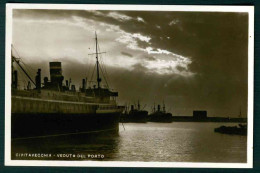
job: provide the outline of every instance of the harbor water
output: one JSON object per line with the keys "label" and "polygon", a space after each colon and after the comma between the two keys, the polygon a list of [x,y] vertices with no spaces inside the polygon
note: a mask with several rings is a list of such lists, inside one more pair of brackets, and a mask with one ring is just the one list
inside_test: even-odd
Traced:
{"label": "harbor water", "polygon": [[[150,123],[120,123],[119,134],[118,136],[106,136],[101,138],[77,137],[67,137],[63,139],[54,138],[50,139],[41,138],[37,140],[33,139],[29,139],[21,141],[12,141],[12,159],[24,159],[61,160],[82,160],[115,161],[143,161],[147,162],[151,161],[170,162],[209,162],[242,163],[246,162],[247,152],[247,137],[245,136],[220,134],[214,132],[214,128],[224,125],[237,125],[237,123],[216,123],[194,122],[153,123],[149,122]],[[33,156],[27,156],[30,154],[39,154]],[[40,154],[45,154],[42,158]],[[72,157],[74,153],[76,157]]]}

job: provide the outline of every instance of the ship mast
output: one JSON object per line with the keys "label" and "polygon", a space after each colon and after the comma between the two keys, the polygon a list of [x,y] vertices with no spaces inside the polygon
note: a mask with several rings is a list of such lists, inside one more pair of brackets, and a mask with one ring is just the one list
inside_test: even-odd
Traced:
{"label": "ship mast", "polygon": [[[103,74],[102,69],[103,68],[99,67],[100,63],[99,65],[99,61],[98,57],[99,59],[98,55],[100,54],[107,53],[105,52],[98,52],[98,41],[96,31],[95,34],[95,43],[96,51],[97,52],[93,53],[87,55],[96,55],[96,59],[97,71],[97,79],[98,89],[102,88],[100,86],[101,81],[99,68],[101,68],[101,71]],[[107,82],[105,78],[106,84]]]}
{"label": "ship mast", "polygon": [[[13,56],[12,52],[11,51],[12,65],[12,78],[13,76],[13,71],[14,73],[13,67],[14,69],[13,64],[13,62],[17,62],[16,63],[21,69],[31,82],[36,86],[36,84],[32,79],[28,73],[26,71],[21,65],[19,60],[17,60],[21,58],[17,58]],[[16,52],[16,50],[12,44],[11,47],[15,50]]]}
{"label": "ship mast", "polygon": [[99,75],[99,68],[98,53],[98,44],[97,35],[95,31],[95,35],[96,47],[96,57],[97,71],[97,77],[98,88],[99,90],[100,86],[101,79]]}

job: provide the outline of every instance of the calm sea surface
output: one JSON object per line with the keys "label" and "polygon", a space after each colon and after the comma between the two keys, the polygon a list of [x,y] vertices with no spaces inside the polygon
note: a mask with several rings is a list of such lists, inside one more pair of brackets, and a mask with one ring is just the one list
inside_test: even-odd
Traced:
{"label": "calm sea surface", "polygon": [[[247,137],[245,136],[220,134],[214,132],[214,128],[224,125],[237,125],[237,123],[214,123],[174,122],[172,123],[147,123],[143,124],[133,123],[124,123],[124,128],[120,122],[120,129],[119,136],[115,137],[106,137],[99,139],[67,139],[62,141],[53,139],[51,140],[52,144],[47,139],[42,139],[39,141],[26,141],[13,143],[12,150],[12,156],[16,159],[31,159],[27,157],[16,157],[15,154],[28,153],[51,153],[53,157],[47,158],[41,158],[46,160],[50,159],[61,160],[74,160],[68,154],[61,158],[57,156],[60,154],[67,154],[74,153],[79,155],[81,160],[100,160],[123,161],[150,161],[173,162],[246,162],[247,152]],[[101,159],[98,155],[105,156]],[[93,158],[95,156],[100,158]]]}

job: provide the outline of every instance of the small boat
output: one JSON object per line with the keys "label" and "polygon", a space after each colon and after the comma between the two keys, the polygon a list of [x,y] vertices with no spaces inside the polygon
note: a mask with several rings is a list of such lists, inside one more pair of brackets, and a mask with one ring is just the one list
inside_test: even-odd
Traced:
{"label": "small boat", "polygon": [[242,135],[246,136],[247,134],[247,125],[240,124],[237,126],[221,126],[217,128],[214,129],[215,132],[225,134],[238,135]]}

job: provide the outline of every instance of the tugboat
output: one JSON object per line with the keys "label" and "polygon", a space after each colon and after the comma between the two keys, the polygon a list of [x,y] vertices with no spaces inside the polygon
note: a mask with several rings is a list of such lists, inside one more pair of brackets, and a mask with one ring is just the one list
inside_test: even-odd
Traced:
{"label": "tugboat", "polygon": [[[13,140],[33,138],[58,136],[76,134],[94,134],[95,136],[99,134],[118,134],[119,126],[119,117],[124,109],[124,106],[117,106],[116,97],[118,97],[118,92],[113,92],[108,88],[101,87],[100,83],[101,83],[99,58],[98,43],[97,36],[95,32],[96,51],[95,53],[96,59],[96,65],[95,65],[97,76],[96,80],[97,86],[95,85],[87,87],[87,79],[82,79],[82,86],[77,92],[75,85],[71,85],[71,80],[67,80],[64,85],[64,77],[62,74],[62,62],[49,62],[50,72],[50,81],[47,76],[44,79],[42,84],[41,73],[41,69],[38,69],[38,71],[34,81],[20,63],[20,57],[15,57],[12,52],[12,68],[11,111],[11,139]],[[14,62],[18,66],[29,79],[28,86],[24,89],[20,89],[18,82],[18,74],[17,69],[14,69]]]}
{"label": "tugboat", "polygon": [[151,113],[149,117],[149,121],[154,122],[163,122],[168,123],[172,122],[172,115],[171,113],[167,113],[165,108],[165,104],[163,102],[163,109],[161,112],[161,107],[159,104],[156,111],[155,109],[155,105],[154,104],[153,113]]}
{"label": "tugboat", "polygon": [[237,126],[221,126],[217,128],[214,129],[215,132],[224,134],[237,135],[242,135],[246,136],[247,134],[247,126],[246,124],[242,125],[244,124],[240,124]]}
{"label": "tugboat", "polygon": [[[246,136],[247,134],[247,124],[238,124],[238,126],[221,126],[217,128],[214,129],[215,132],[224,134],[237,135],[241,135]],[[242,115],[241,110],[241,105],[240,107],[239,116],[238,116],[241,120]]]}

